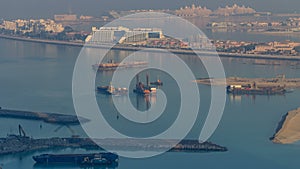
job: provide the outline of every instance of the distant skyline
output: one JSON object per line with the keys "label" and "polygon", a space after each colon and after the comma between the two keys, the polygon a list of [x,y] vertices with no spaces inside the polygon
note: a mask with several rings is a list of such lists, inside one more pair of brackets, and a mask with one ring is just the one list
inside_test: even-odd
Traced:
{"label": "distant skyline", "polygon": [[211,9],[215,9],[220,6],[223,7],[227,5],[232,5],[235,3],[239,5],[243,5],[252,7],[258,11],[269,11],[275,13],[300,13],[300,0],[285,0],[287,1],[279,0],[211,0],[153,0],[149,1],[135,0],[70,0],[0,0],[0,18],[10,19],[23,18],[53,18],[53,14],[62,14],[71,12],[80,15],[88,15],[99,16],[103,13],[112,10],[119,10],[142,9],[177,9],[183,6],[189,6],[193,4],[197,5],[206,6]]}

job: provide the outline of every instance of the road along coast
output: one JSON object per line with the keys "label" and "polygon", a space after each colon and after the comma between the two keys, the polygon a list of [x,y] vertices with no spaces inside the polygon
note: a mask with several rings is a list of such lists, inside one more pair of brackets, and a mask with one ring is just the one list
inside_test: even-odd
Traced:
{"label": "road along coast", "polygon": [[[203,50],[178,49],[157,48],[145,47],[139,47],[127,45],[118,44],[113,46],[114,51],[115,50],[136,51],[143,50],[149,52],[171,52],[175,54],[193,55],[197,54],[201,56],[218,56],[223,57],[242,58],[255,59],[276,60],[281,60],[300,61],[300,56],[296,56],[276,55],[272,55],[250,54],[232,53],[224,52],[220,52],[216,53],[215,51]],[[58,45],[62,45],[73,46],[82,47],[103,48],[107,49],[111,47],[113,45],[111,44],[97,44],[80,42],[62,41],[56,40],[38,39],[27,37],[15,36],[0,34],[0,38],[7,39],[23,41],[41,43]],[[168,51],[163,51],[166,50]]]}

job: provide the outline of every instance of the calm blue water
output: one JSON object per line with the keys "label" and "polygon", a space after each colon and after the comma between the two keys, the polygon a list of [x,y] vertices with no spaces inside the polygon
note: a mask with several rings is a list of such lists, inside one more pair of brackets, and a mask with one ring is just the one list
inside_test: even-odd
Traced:
{"label": "calm blue water", "polygon": [[[129,168],[202,168],[209,168],[256,169],[276,168],[297,169],[300,153],[300,144],[284,145],[273,144],[268,138],[273,135],[278,123],[286,112],[299,106],[299,98],[300,90],[296,90],[284,96],[244,96],[232,98],[228,95],[223,118],[218,128],[209,141],[228,147],[229,151],[224,153],[167,153],[152,158],[142,159],[133,159],[121,158],[118,168],[122,169]],[[0,39],[0,104],[3,108],[75,114],[72,101],[71,89],[73,68],[80,49],[76,47],[49,45]],[[280,65],[260,65],[261,61],[241,59],[222,58],[227,76],[266,77],[273,77],[277,74],[285,73],[287,77],[300,77],[299,66],[294,62],[280,61]],[[63,126],[48,124],[38,121],[11,119],[0,118],[0,136],[4,137],[9,133],[17,133],[17,125],[21,124],[29,136],[40,137],[70,136],[76,134],[84,136],[84,131],[78,126]],[[87,152],[82,149],[75,150],[70,149],[14,154],[0,157],[0,166],[5,169],[29,168],[45,168],[41,166],[35,166],[31,156],[42,153],[60,153]],[[210,87],[200,85],[201,97],[201,110],[206,110],[209,105],[209,97]],[[163,85],[162,89],[169,90],[176,89],[172,82],[172,78],[161,72],[153,72],[159,75],[160,79],[169,84],[169,89]],[[144,99],[131,95],[132,103],[140,109],[146,109],[147,105]],[[197,138],[201,129],[202,123],[201,118],[189,134],[187,138]],[[108,73],[100,74],[96,85],[106,84],[112,74]],[[198,64],[188,56],[181,56],[183,60],[191,65],[192,69],[198,70]],[[104,104],[109,104],[110,97],[97,94],[98,101]],[[127,53],[123,51],[116,51],[109,57],[121,58]],[[75,166],[51,166],[50,168],[80,168]],[[170,101],[176,103],[177,97],[171,94]],[[117,115],[113,114],[107,118],[115,119]],[[116,127],[122,124],[121,121]]]}

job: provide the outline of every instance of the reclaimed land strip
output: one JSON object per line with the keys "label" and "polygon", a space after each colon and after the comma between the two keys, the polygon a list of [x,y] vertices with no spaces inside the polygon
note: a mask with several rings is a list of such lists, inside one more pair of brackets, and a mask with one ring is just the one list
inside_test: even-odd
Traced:
{"label": "reclaimed land strip", "polygon": [[300,108],[298,108],[298,109],[290,111],[285,115],[284,115],[277,128],[277,130],[273,137],[271,137],[272,142],[280,144],[290,144],[300,140],[300,124],[299,126],[300,120]]}
{"label": "reclaimed land strip", "polygon": [[285,78],[283,79],[278,77],[274,78],[249,78],[233,77],[229,77],[225,79],[210,79],[208,78],[204,79],[200,79],[196,80],[197,83],[207,85],[218,85],[222,86],[231,85],[245,85],[252,84],[255,82],[258,87],[268,87],[285,86],[285,88],[293,89],[294,88],[299,88],[300,86],[300,78]]}
{"label": "reclaimed land strip", "polygon": [[[175,146],[173,146],[176,140],[152,140],[130,139],[97,139],[96,143],[100,143],[106,147],[108,147],[113,150],[139,151],[143,150],[146,151],[150,151],[163,150],[171,148],[170,151],[181,152],[222,152],[227,151],[226,147],[221,146],[208,142],[200,143],[196,140],[183,140]],[[0,138],[0,155],[12,154],[15,153],[35,151],[40,150],[44,150],[56,148],[82,148],[96,150],[104,150],[100,147],[89,138],[51,138],[35,139],[27,137],[19,136],[15,135],[11,135],[6,138]]]}
{"label": "reclaimed land strip", "polygon": [[[216,52],[213,51],[195,50],[194,51],[186,49],[171,49],[143,47],[138,47],[122,45],[116,45],[112,48],[115,50],[119,50],[136,51],[143,50],[149,52],[171,52],[176,54],[195,55],[195,52],[196,53],[201,56],[216,56]],[[44,43],[58,45],[64,45],[81,47],[86,46],[84,47],[102,48],[107,49],[111,47],[111,45],[107,44],[103,44],[99,45],[95,44],[85,44],[82,42],[76,42],[64,41],[54,40],[38,39],[26,37],[13,36],[9,35],[0,34],[0,38],[31,42]],[[250,54],[231,53],[223,52],[218,52],[218,56],[223,57],[243,58],[254,59],[275,60],[285,60],[296,61],[300,61],[300,56],[294,56],[276,55],[272,55]],[[166,50],[168,51],[163,51]]]}
{"label": "reclaimed land strip", "polygon": [[88,122],[89,120],[85,118],[81,117],[78,117],[74,115],[69,115],[54,113],[36,112],[28,111],[12,110],[4,109],[0,109],[0,117],[13,118],[25,119],[36,120],[41,120],[48,123],[65,124],[73,124],[75,125],[80,123],[78,122]]}

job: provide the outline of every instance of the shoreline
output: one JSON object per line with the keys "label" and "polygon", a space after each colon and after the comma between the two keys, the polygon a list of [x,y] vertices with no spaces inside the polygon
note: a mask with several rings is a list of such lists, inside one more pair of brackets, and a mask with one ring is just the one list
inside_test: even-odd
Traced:
{"label": "shoreline", "polygon": [[[153,52],[171,52],[175,54],[195,55],[195,53],[199,55],[212,56],[216,56],[216,52],[220,57],[243,58],[248,59],[254,59],[273,60],[285,60],[296,61],[300,61],[300,56],[294,56],[272,55],[267,55],[251,54],[229,53],[224,52],[202,51],[194,50],[196,51],[181,49],[171,49],[157,48],[137,47],[125,46],[121,45],[117,45],[113,47],[113,50],[137,51],[141,50]],[[8,35],[0,34],[0,38],[13,40],[29,42],[38,43],[42,43],[56,45],[62,45],[80,47],[103,48],[107,49],[111,47],[111,45],[101,45],[87,44],[79,42],[75,42],[63,41],[53,40],[37,39],[24,37],[12,36]]]}
{"label": "shoreline", "polygon": [[257,34],[267,35],[278,36],[288,36],[295,35],[299,36],[300,34],[300,32],[286,31],[265,31],[261,32],[255,31],[250,32],[248,33]]}

